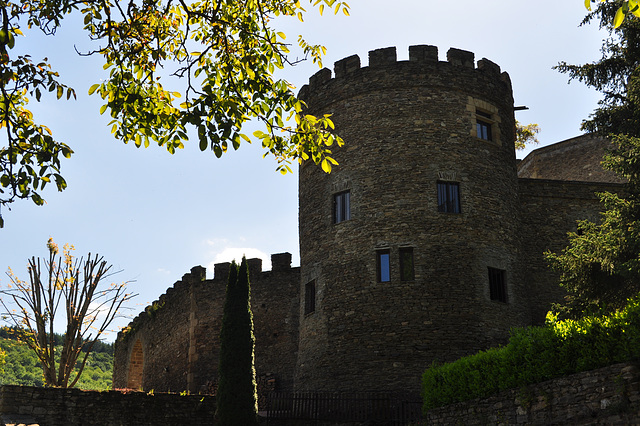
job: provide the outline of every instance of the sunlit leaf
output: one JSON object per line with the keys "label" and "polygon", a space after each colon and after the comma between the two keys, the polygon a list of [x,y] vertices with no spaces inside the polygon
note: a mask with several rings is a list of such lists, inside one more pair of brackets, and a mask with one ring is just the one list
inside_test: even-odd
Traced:
{"label": "sunlit leaf", "polygon": [[625,16],[622,6],[617,11],[614,18],[614,28],[618,28],[623,23]]}
{"label": "sunlit leaf", "polygon": [[89,89],[88,94],[91,95],[100,87],[100,84],[93,84]]}
{"label": "sunlit leaf", "polygon": [[330,173],[331,171],[331,166],[327,160],[328,159],[323,159],[321,163],[321,167],[324,172],[326,173]]}

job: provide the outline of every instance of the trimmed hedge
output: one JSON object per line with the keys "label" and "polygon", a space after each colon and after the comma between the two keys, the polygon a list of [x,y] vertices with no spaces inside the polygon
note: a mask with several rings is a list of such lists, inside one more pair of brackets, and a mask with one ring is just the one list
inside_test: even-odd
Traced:
{"label": "trimmed hedge", "polygon": [[443,365],[433,364],[422,376],[423,411],[457,402],[488,396],[503,390],[520,387],[550,379],[640,358],[640,296],[630,299],[626,308],[611,315],[600,317],[588,317],[578,320],[559,321],[549,313],[546,325],[542,327],[530,327],[513,330],[507,346],[487,350]]}

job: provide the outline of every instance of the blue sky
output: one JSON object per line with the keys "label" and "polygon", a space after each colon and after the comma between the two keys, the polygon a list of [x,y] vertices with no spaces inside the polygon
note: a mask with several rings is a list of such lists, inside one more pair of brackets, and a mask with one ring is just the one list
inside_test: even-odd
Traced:
{"label": "blue sky", "polygon": [[[121,273],[112,278],[116,281],[135,280],[130,289],[140,294],[133,304],[133,316],[158,297],[194,265],[205,265],[211,278],[214,263],[233,260],[246,252],[247,257],[264,257],[263,267],[268,270],[270,253],[292,252],[294,266],[299,265],[297,211],[297,174],[283,176],[275,172],[276,164],[272,157],[263,158],[259,144],[247,145],[218,159],[210,152],[199,152],[196,141],[172,156],[163,148],[138,149],[114,140],[106,126],[108,118],[99,115],[100,98],[86,95],[89,87],[104,77],[101,58],[77,56],[74,45],[81,51],[90,48],[77,20],[70,19],[53,38],[29,34],[17,42],[37,60],[47,56],[64,81],[76,89],[78,101],[56,101],[48,99],[30,105],[37,121],[50,127],[57,138],[69,144],[76,153],[63,163],[62,171],[70,187],[60,194],[52,187],[42,193],[47,202],[42,208],[23,200],[2,211],[6,227],[0,230],[0,272],[10,268],[26,279],[26,261],[32,255],[46,256],[46,241],[51,236],[60,246],[67,242],[76,246],[76,255],[99,252]],[[445,61],[448,48],[454,47],[475,52],[476,60],[485,57],[500,65],[511,77],[516,105],[527,105],[531,110],[516,113],[521,123],[537,122],[543,130],[539,135],[541,146],[579,135],[580,122],[597,107],[598,94],[577,82],[567,85],[567,77],[551,69],[557,62],[582,63],[599,59],[602,34],[595,26],[577,27],[586,12],[582,1],[464,0],[449,3],[439,0],[350,0],[351,17],[309,14],[302,25],[292,18],[275,22],[293,44],[300,33],[310,42],[324,44],[328,50],[324,65],[332,69],[334,61],[358,53],[364,66],[367,62],[367,51],[396,45],[399,60],[408,59],[408,46],[418,44],[438,45],[440,58]],[[305,62],[280,74],[299,88],[318,70],[317,65]],[[1,273],[0,285],[6,285],[9,279]],[[124,319],[115,326],[127,325]]]}

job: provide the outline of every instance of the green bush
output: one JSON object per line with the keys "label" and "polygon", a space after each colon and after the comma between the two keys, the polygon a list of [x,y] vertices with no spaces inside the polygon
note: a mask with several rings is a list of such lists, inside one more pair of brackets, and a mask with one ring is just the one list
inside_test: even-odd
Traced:
{"label": "green bush", "polygon": [[513,330],[508,344],[503,347],[490,349],[443,365],[434,364],[422,374],[423,411],[457,402],[490,395],[506,389],[520,387],[562,376],[640,358],[640,295],[629,300],[627,307],[611,315],[598,317],[588,317],[578,320],[559,321],[551,313],[547,317],[547,324],[542,327],[531,327]]}

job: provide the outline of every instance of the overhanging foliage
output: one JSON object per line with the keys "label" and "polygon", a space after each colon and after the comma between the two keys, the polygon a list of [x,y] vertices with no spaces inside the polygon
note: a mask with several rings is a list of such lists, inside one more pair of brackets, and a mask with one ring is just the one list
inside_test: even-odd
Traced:
{"label": "overhanging foliage", "polygon": [[[99,113],[108,113],[112,118],[110,125],[115,138],[139,147],[154,144],[165,147],[171,154],[185,145],[190,131],[197,136],[200,150],[211,150],[218,158],[230,148],[237,149],[242,142],[260,141],[267,155],[272,154],[278,161],[278,170],[287,174],[291,162],[311,160],[328,173],[335,161],[331,156],[331,147],[343,141],[332,134],[333,124],[329,116],[315,117],[303,113],[305,105],[295,97],[291,83],[275,77],[276,70],[300,61],[292,58],[285,34],[274,27],[275,18],[291,17],[301,20],[306,12],[299,0],[207,0],[187,2],[183,0],[1,0],[0,5],[0,129],[6,141],[0,145],[0,208],[19,198],[29,198],[38,205],[45,203],[40,191],[52,181],[61,192],[67,185],[61,173],[61,159],[70,157],[73,152],[69,145],[55,139],[49,128],[36,122],[27,104],[51,92],[58,99],[76,97],[73,88],[61,83],[59,74],[51,69],[47,59],[34,60],[27,54],[18,54],[14,48],[29,31],[39,30],[52,37],[68,15],[80,12],[83,16],[83,25],[96,49],[82,54],[103,56],[109,74],[107,79],[92,86],[88,93],[98,95],[105,101]],[[308,43],[299,35],[297,43],[304,59],[308,57],[320,64],[326,49],[322,46]],[[334,12],[348,14],[348,4],[335,0],[309,0],[310,6],[322,13],[326,7]],[[261,123],[262,127],[251,135],[246,134],[245,124],[251,120]]]}

